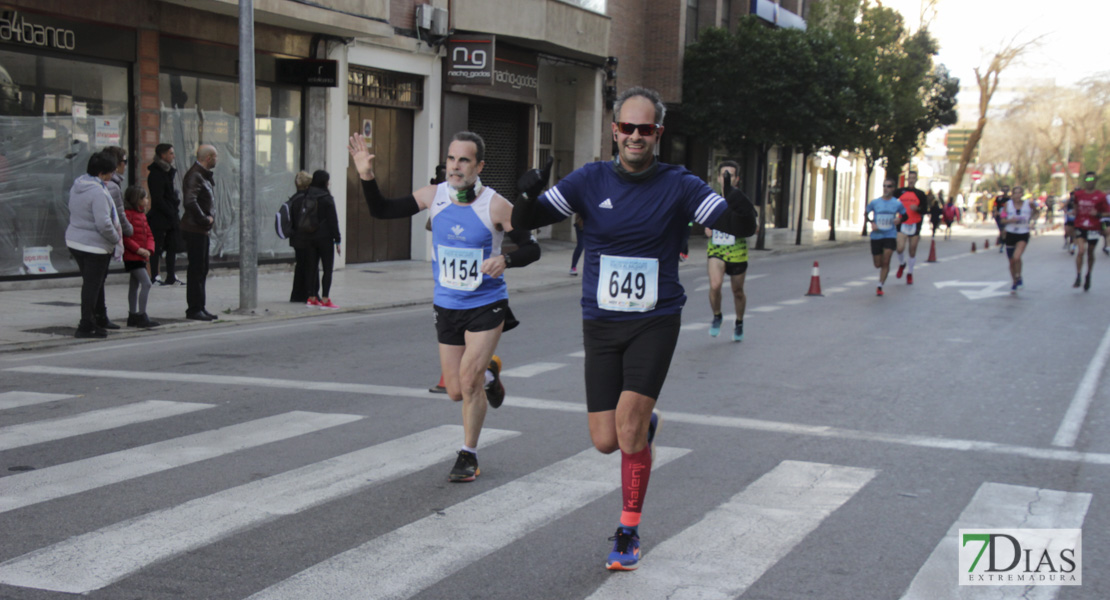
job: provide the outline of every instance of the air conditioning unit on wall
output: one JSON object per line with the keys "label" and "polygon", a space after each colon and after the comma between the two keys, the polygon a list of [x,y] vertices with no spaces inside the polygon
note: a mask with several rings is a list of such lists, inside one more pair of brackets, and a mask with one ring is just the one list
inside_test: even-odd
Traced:
{"label": "air conditioning unit on wall", "polygon": [[448,33],[448,14],[446,10],[441,8],[435,7],[429,4],[416,5],[415,18],[417,28],[428,32],[431,36],[438,37],[446,36]]}

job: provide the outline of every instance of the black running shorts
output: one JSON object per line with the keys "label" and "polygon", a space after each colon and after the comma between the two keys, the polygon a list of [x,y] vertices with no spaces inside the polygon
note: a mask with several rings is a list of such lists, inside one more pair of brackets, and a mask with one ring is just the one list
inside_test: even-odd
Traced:
{"label": "black running shorts", "polygon": [[1030,237],[1030,233],[1018,233],[1006,232],[1005,245],[1011,247],[1015,246],[1019,241],[1028,244]]}
{"label": "black running shorts", "polygon": [[718,260],[725,263],[725,274],[729,276],[735,276],[745,274],[748,269],[748,261],[740,262],[728,262],[717,256],[709,256],[708,260]]}
{"label": "black running shorts", "polygon": [[448,309],[433,304],[434,319],[438,340],[441,344],[456,346],[465,346],[465,335],[466,331],[477,332],[492,330],[505,323],[505,331],[511,328],[507,319],[512,319],[507,300],[500,300],[493,303],[473,309]]}
{"label": "black running shorts", "polygon": [[620,395],[625,390],[657,399],[666,377],[679,336],[681,324],[681,314],[671,314],[627,321],[583,320],[583,329],[587,407],[589,412],[601,412],[616,409]]}
{"label": "black running shorts", "polygon": [[881,256],[884,252],[885,249],[889,249],[893,251],[897,249],[897,242],[896,238],[881,238],[877,239],[873,238],[870,240],[871,244],[871,254],[874,256]]}

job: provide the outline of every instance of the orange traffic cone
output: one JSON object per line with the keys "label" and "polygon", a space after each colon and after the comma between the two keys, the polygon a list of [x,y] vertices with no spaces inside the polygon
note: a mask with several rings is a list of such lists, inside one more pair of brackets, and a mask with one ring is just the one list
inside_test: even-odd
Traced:
{"label": "orange traffic cone", "polygon": [[819,277],[819,271],[818,262],[814,260],[810,286],[806,296],[822,296]]}
{"label": "orange traffic cone", "polygon": [[977,250],[975,242],[972,242],[971,247],[971,253],[975,253]]}
{"label": "orange traffic cone", "polygon": [[441,373],[438,384],[428,389],[428,391],[434,393],[446,393],[445,383],[444,381],[444,377]]}
{"label": "orange traffic cone", "polygon": [[932,240],[929,254],[928,258],[926,262],[933,263],[937,262],[936,251],[935,239]]}
{"label": "orange traffic cone", "polygon": [[989,238],[985,240],[984,245],[984,249],[989,249]]}

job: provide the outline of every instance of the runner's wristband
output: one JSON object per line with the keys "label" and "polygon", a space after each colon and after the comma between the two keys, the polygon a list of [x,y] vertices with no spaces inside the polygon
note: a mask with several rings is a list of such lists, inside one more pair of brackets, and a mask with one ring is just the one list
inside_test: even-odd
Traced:
{"label": "runner's wristband", "polygon": [[515,229],[507,233],[509,237],[518,247],[518,249],[504,255],[507,268],[523,267],[540,259],[541,250],[539,245],[529,231]]}

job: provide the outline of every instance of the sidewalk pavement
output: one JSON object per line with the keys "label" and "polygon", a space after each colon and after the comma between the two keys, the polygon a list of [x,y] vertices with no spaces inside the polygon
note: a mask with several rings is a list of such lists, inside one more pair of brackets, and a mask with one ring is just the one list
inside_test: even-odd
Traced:
{"label": "sidewalk pavement", "polygon": [[[259,266],[256,309],[240,311],[239,273],[237,269],[213,269],[207,282],[208,311],[219,316],[219,321],[205,322],[185,320],[185,286],[154,286],[149,293],[147,314],[162,326],[149,330],[126,327],[128,280],[126,273],[110,274],[105,292],[109,318],[121,326],[120,330],[109,331],[108,340],[128,339],[161,333],[231,327],[247,323],[311,317],[340,312],[365,311],[432,303],[431,265],[424,261],[394,261],[347,265],[334,273],[330,297],[341,309],[322,309],[289,302],[292,280],[292,264]],[[100,342],[72,337],[80,315],[80,281],[79,277],[35,281],[6,282],[0,289],[0,353],[5,353]],[[542,260],[525,268],[508,270],[506,278],[511,293],[581,285],[581,278],[567,275],[574,242],[541,239]],[[752,260],[780,254],[864,244],[868,240],[857,230],[837,232],[841,240],[829,243],[826,232],[804,235],[802,245],[795,245],[795,233],[789,229],[769,230],[764,241],[769,251],[753,253]],[[681,265],[681,270],[704,269],[705,238],[697,234],[690,238],[691,259]],[[960,238],[989,235],[994,224],[984,224],[960,229]],[[755,237],[748,241],[754,247]]]}

